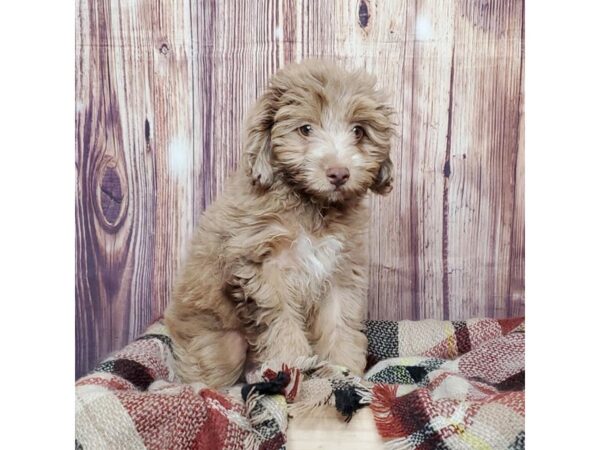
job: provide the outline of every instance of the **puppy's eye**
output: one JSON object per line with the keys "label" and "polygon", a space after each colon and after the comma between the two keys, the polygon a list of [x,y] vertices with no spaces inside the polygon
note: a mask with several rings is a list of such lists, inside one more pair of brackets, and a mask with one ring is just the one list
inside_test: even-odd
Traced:
{"label": "puppy's eye", "polygon": [[301,135],[306,136],[306,137],[310,135],[312,131],[312,129],[311,125],[305,124],[307,125],[304,125],[299,128],[298,129]]}
{"label": "puppy's eye", "polygon": [[360,141],[363,137],[365,135],[365,131],[363,127],[359,126],[355,126],[352,128],[352,132],[354,136],[356,141]]}

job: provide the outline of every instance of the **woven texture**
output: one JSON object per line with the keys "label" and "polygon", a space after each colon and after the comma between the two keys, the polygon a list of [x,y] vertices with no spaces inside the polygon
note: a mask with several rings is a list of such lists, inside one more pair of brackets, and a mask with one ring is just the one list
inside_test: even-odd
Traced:
{"label": "woven texture", "polygon": [[390,448],[413,449],[524,449],[524,319],[491,320],[486,318],[465,321],[368,321],[366,331],[369,341],[369,361],[372,366],[364,378],[354,376],[342,367],[332,365],[313,357],[295,361],[291,366],[272,361],[246,377],[249,384],[218,391],[198,383],[190,385],[179,382],[173,370],[171,341],[162,322],[154,323],[144,335],[104,361],[90,374],[76,382],[76,448],[85,449],[166,449],[277,449],[285,447],[288,416],[308,414],[315,408],[333,406],[340,412],[340,420],[350,420],[356,409],[370,404],[379,432]]}
{"label": "woven texture", "polygon": [[371,356],[377,362],[364,377],[375,384],[370,390],[370,406],[374,414],[377,428],[382,437],[388,440],[388,448],[409,449],[468,449],[524,449],[525,381],[524,361],[525,338],[523,319],[492,320],[477,319],[468,321],[368,322],[369,349]]}

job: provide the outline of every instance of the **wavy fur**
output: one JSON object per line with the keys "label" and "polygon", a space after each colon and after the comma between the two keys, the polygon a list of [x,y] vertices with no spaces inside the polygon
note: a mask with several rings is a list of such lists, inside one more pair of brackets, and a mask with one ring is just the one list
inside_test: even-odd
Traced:
{"label": "wavy fur", "polygon": [[[383,94],[375,88],[375,79],[362,71],[347,71],[329,62],[315,60],[289,66],[277,73],[250,113],[246,125],[242,167],[232,178],[221,197],[204,212],[165,318],[175,345],[178,375],[186,382],[200,381],[213,386],[231,385],[237,381],[248,364],[256,365],[272,359],[292,361],[300,357],[315,355],[360,373],[364,370],[367,341],[361,330],[365,313],[367,284],[367,258],[365,245],[368,217],[365,199],[368,189],[383,195],[391,189],[393,166],[389,156],[391,138],[393,134],[392,111],[385,103]],[[327,179],[326,170],[331,167],[346,167],[351,175],[343,186],[335,187]],[[309,137],[300,133],[298,129],[307,124],[312,128]],[[365,134],[358,136],[354,131],[358,125]]]}

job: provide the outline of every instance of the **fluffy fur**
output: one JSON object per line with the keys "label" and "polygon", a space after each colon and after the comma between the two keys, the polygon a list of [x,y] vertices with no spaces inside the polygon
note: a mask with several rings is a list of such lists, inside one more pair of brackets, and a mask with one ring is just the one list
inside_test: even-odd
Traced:
{"label": "fluffy fur", "polygon": [[174,340],[179,376],[186,382],[200,381],[212,386],[231,385],[237,381],[247,364],[256,364],[269,360],[293,361],[299,357],[315,354],[359,373],[364,370],[367,341],[361,330],[365,313],[367,286],[367,258],[365,244],[368,214],[364,199],[369,189],[382,195],[391,189],[393,167],[389,155],[393,128],[391,119],[392,111],[381,92],[375,89],[375,79],[361,70],[349,72],[329,62],[309,61],[288,66],[277,73],[250,113],[245,130],[243,166],[232,178],[221,197],[204,212],[186,263],[176,285],[173,299],[165,314],[166,323]]}

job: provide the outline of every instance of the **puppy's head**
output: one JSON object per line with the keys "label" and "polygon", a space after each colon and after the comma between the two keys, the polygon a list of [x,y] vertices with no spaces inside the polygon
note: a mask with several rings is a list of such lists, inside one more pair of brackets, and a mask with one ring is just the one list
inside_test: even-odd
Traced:
{"label": "puppy's head", "polygon": [[392,110],[386,103],[383,93],[375,89],[375,79],[362,71],[348,72],[330,62],[309,61],[289,66],[278,72],[271,81],[268,89],[258,101],[247,119],[245,139],[245,162],[247,173],[259,189],[269,189],[276,179],[321,202],[341,203],[365,194],[369,188],[376,193],[385,194],[391,190],[393,166],[389,156],[393,125],[391,120]]}

